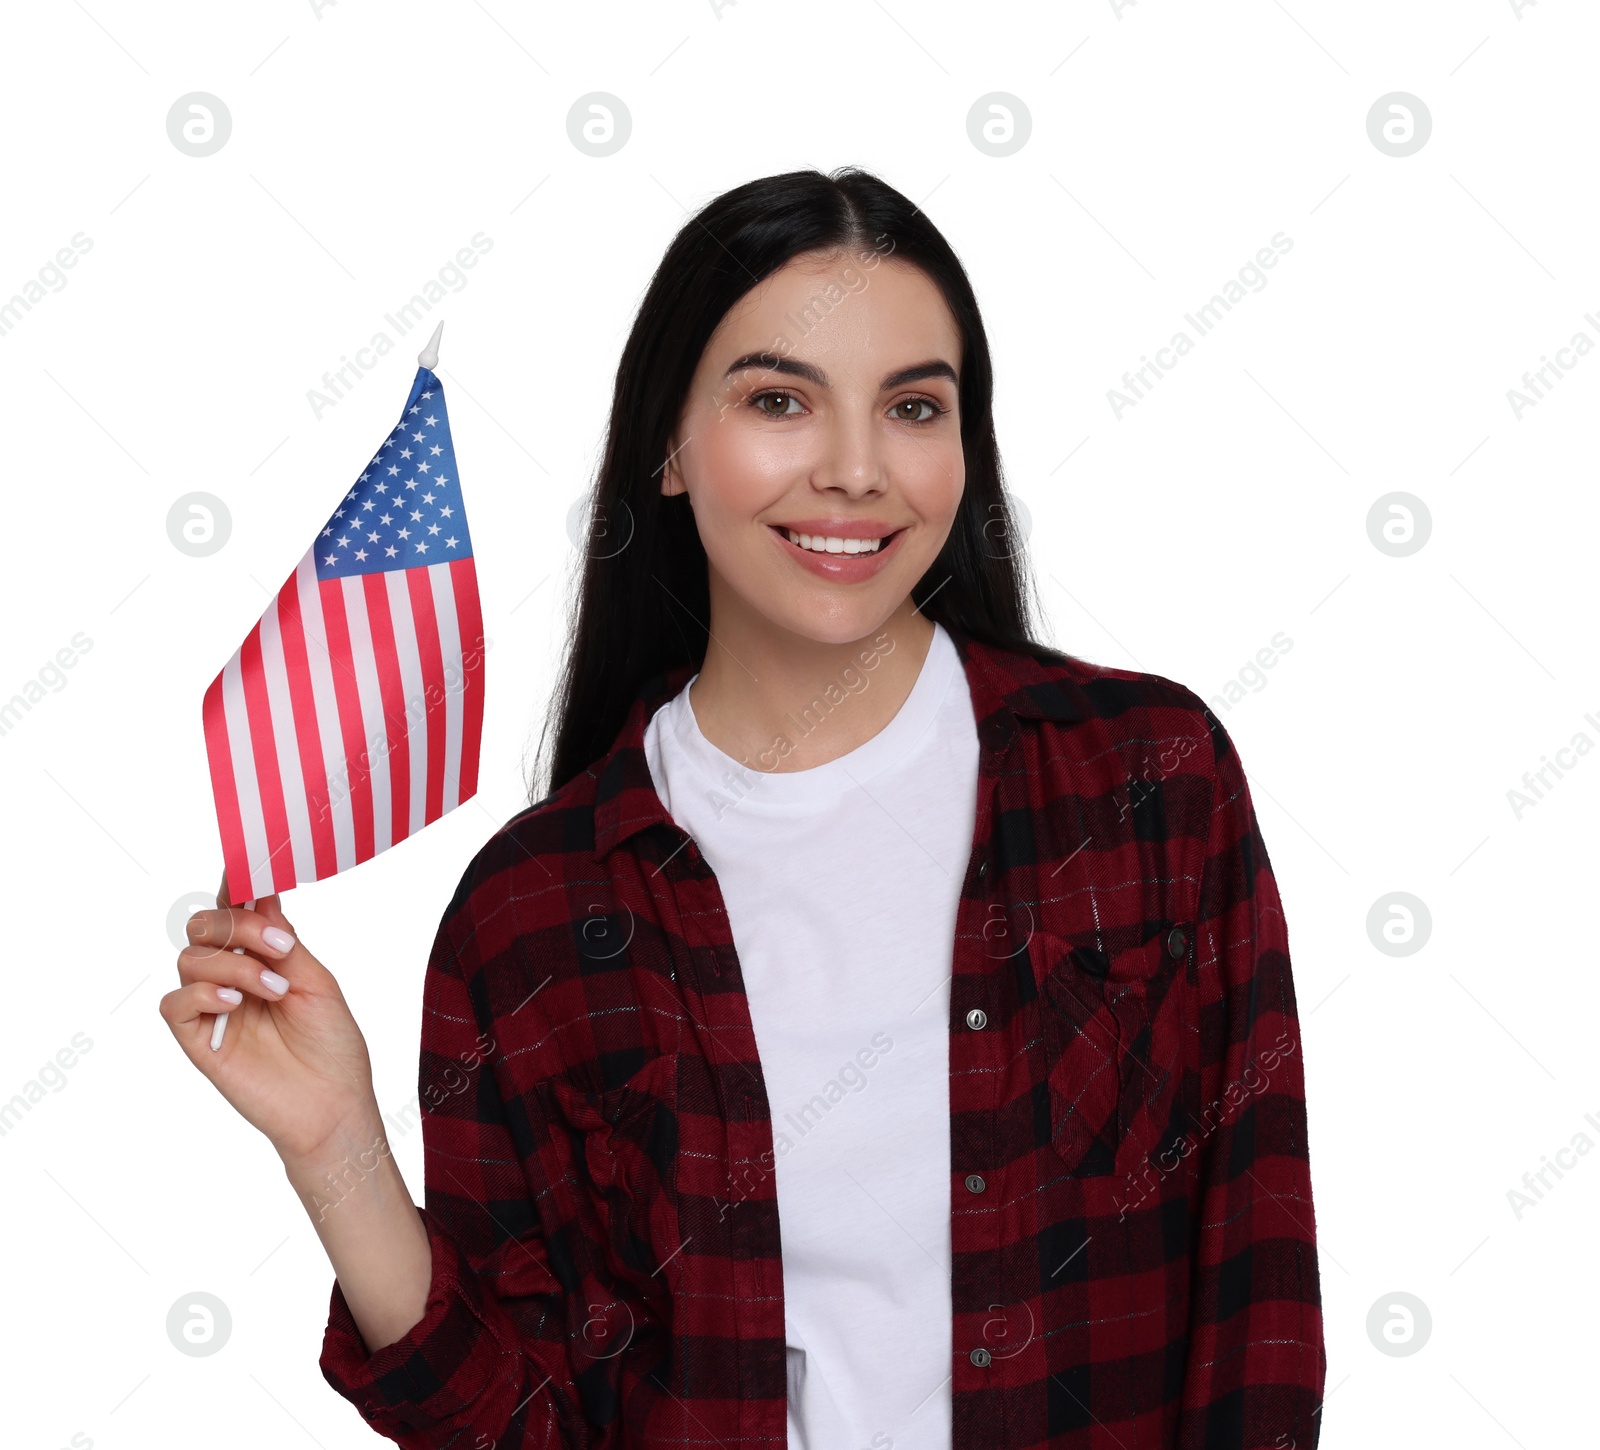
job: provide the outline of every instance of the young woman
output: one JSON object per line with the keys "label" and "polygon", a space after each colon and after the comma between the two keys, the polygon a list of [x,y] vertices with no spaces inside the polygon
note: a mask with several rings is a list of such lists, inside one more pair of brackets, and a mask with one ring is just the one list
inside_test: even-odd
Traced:
{"label": "young woman", "polygon": [[[620,363],[545,794],[487,842],[447,906],[426,974],[420,1075],[427,1182],[419,1211],[388,1153],[362,1036],[333,980],[270,900],[196,915],[163,1014],[188,1056],[279,1152],[337,1272],[320,1368],[379,1432],[407,1447],[954,1447],[1309,1447],[1317,1444],[1325,1367],[1298,1028],[1281,905],[1237,755],[1222,725],[1191,690],[1157,675],[1096,666],[1036,643],[992,429],[990,356],[971,286],[948,244],[916,206],[869,173],[770,176],[717,197],[679,232],[650,285]],[[238,1021],[215,1055],[207,1040],[220,1000]]]}

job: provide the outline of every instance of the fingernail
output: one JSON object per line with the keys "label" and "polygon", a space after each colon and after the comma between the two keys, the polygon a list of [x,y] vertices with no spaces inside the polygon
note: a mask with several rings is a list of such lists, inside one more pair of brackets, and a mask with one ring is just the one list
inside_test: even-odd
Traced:
{"label": "fingernail", "polygon": [[193,915],[187,919],[185,926],[186,935],[192,939],[196,938],[201,932],[203,925],[199,920],[197,915]]}
{"label": "fingernail", "polygon": [[265,944],[270,948],[281,953],[288,953],[295,946],[295,939],[291,934],[273,926],[263,928],[262,937]]}
{"label": "fingernail", "polygon": [[271,991],[281,996],[289,990],[290,984],[288,979],[270,969],[263,969],[260,975],[260,980]]}
{"label": "fingernail", "polygon": [[230,987],[217,987],[217,995],[219,999],[232,1005],[237,1005],[241,1003],[244,997],[240,990]]}

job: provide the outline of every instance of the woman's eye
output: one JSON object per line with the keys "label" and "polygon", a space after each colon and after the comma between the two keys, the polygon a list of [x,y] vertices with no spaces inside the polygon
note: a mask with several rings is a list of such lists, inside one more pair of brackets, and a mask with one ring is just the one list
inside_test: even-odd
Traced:
{"label": "woman's eye", "polygon": [[[788,408],[788,403],[796,403],[795,411],[799,411],[798,402],[794,395],[782,392],[772,391],[757,395],[752,401],[757,410],[765,412],[770,416],[794,416]],[[775,400],[783,406],[775,408],[769,408],[764,405]]]}
{"label": "woman's eye", "polygon": [[[930,399],[924,398],[908,398],[894,405],[893,411],[898,421],[926,422],[946,411]],[[903,409],[927,409],[928,411],[919,415],[910,416],[900,411]]]}

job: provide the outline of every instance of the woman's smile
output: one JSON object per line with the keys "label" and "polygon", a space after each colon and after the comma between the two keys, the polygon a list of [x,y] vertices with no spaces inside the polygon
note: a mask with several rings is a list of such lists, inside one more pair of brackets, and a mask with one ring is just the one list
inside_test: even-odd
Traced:
{"label": "woman's smile", "polygon": [[766,526],[782,551],[797,564],[818,576],[835,582],[850,583],[872,578],[898,554],[900,542],[908,532],[908,527],[895,528],[877,524],[818,525],[818,532],[814,533],[783,525]]}

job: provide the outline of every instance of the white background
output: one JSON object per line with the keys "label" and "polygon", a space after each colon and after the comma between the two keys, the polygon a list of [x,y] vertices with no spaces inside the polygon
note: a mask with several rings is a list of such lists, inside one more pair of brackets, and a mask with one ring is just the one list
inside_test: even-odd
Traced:
{"label": "white background", "polygon": [[[1576,0],[1380,4],[1373,0],[999,4],[738,0],[553,7],[486,3],[85,4],[15,7],[5,21],[6,226],[0,232],[0,300],[22,290],[79,231],[93,246],[0,342],[7,439],[0,702],[17,692],[80,630],[93,647],[1,740],[7,1002],[0,1019],[0,1102],[83,1032],[93,1045],[0,1141],[8,1290],[8,1446],[357,1446],[377,1442],[316,1367],[332,1273],[272,1151],[186,1062],[156,1010],[176,978],[167,915],[179,898],[214,890],[221,862],[201,735],[201,694],[399,415],[430,320],[318,419],[307,396],[481,230],[494,245],[447,300],[441,358],[492,643],[480,796],[419,837],[286,903],[305,941],[339,974],[374,1051],[381,1106],[414,1113],[421,976],[435,925],[467,860],[526,799],[524,771],[564,639],[570,508],[593,476],[620,346],[645,283],[686,210],[758,174],[861,163],[925,205],[970,269],[996,354],[999,431],[1010,483],[1032,516],[1031,553],[1052,643],[1095,661],[1161,672],[1213,697],[1281,630],[1293,645],[1223,717],[1242,754],[1286,907],[1303,1028],[1329,1367],[1324,1444],[1563,1447],[1591,1439],[1596,1152],[1516,1217],[1506,1194],[1582,1131],[1596,1143],[1594,833],[1600,753],[1587,754],[1518,819],[1506,793],[1580,732],[1599,743],[1593,434],[1600,356],[1588,355],[1518,419],[1506,394],[1600,309],[1594,223],[1596,14]],[[1255,291],[1119,421],[1106,394],[1281,230],[1294,245]],[[229,1306],[232,1338],[215,1357],[185,1357],[166,1338],[168,1307],[199,1289]],[[568,141],[567,110],[591,90],[621,97],[634,122],[627,145],[599,160]],[[226,102],[234,130],[216,155],[193,159],[167,139],[168,109],[197,89]],[[1367,111],[1393,90],[1420,96],[1433,116],[1429,143],[1401,160],[1368,139]],[[1027,145],[995,159],[968,140],[968,108],[994,90],[1020,97],[1033,118]],[[168,542],[168,508],[196,489],[226,500],[232,537],[200,560]],[[1427,1304],[1432,1338],[1409,1357],[1381,1354],[1367,1334],[1368,1309],[1397,1290]],[[1422,499],[1433,524],[1425,547],[1397,559],[1370,542],[1368,510],[1396,490]],[[1372,945],[1368,911],[1396,890],[1427,904],[1432,936],[1403,958]],[[420,1199],[420,1131],[393,1144]]]}

